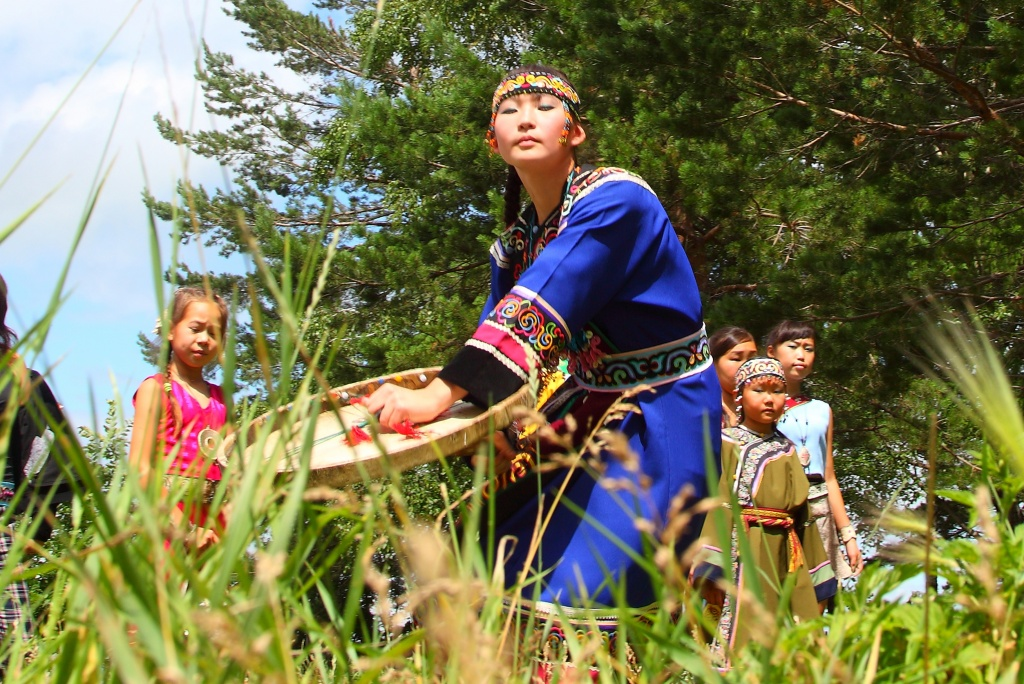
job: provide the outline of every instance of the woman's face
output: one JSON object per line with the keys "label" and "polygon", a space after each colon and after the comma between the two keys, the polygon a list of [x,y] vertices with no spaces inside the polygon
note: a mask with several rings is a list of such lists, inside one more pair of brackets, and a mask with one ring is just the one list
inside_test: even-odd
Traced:
{"label": "woman's face", "polygon": [[730,394],[735,394],[736,373],[740,366],[746,361],[757,356],[757,347],[753,339],[736,344],[722,356],[715,359],[715,366],[722,389]]}
{"label": "woman's face", "polygon": [[580,126],[573,124],[567,142],[558,142],[564,132],[566,114],[561,101],[558,97],[545,93],[525,93],[504,99],[500,104],[495,118],[494,137],[498,151],[506,162],[521,171],[553,169],[560,173],[565,173],[566,161],[574,158],[574,147],[585,139],[585,134]]}

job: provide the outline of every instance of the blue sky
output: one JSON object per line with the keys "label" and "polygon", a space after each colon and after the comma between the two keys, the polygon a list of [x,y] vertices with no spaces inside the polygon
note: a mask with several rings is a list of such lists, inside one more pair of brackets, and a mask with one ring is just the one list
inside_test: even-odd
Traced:
{"label": "blue sky", "polygon": [[[66,288],[66,298],[39,357],[29,361],[40,370],[52,368],[51,383],[75,424],[93,425],[90,392],[102,422],[109,397],[129,397],[152,369],[142,360],[136,341],[138,332],[150,330],[158,314],[150,265],[149,222],[140,195],[147,182],[156,196],[171,199],[175,181],[185,176],[209,186],[227,187],[226,175],[213,162],[188,156],[158,136],[153,119],[158,112],[187,127],[207,129],[218,125],[203,111],[193,73],[200,37],[216,50],[233,53],[241,66],[273,72],[272,58],[246,49],[242,26],[226,16],[217,0],[35,0],[0,3],[0,179],[7,175],[41,130],[42,135],[0,190],[0,231],[52,190],[55,194],[0,246],[0,272],[8,282],[12,309],[7,322],[19,335],[40,319],[50,298],[98,169],[111,165],[111,172],[72,266]],[[180,257],[193,269],[225,268],[213,252],[188,244]],[[84,73],[84,79],[61,110],[60,104]],[[166,226],[158,227],[166,248]],[[45,131],[46,121],[57,111],[57,116]],[[111,142],[106,158],[103,149],[109,137]]]}

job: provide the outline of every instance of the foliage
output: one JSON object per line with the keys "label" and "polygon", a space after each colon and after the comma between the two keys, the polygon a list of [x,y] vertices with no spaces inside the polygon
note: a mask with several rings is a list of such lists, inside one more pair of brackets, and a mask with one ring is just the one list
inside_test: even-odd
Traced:
{"label": "foliage", "polygon": [[[587,159],[632,168],[648,180],[667,208],[702,285],[709,328],[740,323],[760,337],[781,317],[807,318],[819,326],[821,352],[813,390],[835,407],[838,470],[861,517],[900,491],[909,505],[921,497],[913,475],[920,470],[929,413],[940,410],[944,485],[961,487],[971,479],[970,449],[977,435],[949,412],[907,357],[919,354],[913,313],[930,297],[973,301],[1016,378],[1024,361],[1020,345],[1024,201],[1019,192],[1022,182],[1022,19],[1016,5],[1003,1],[902,3],[785,0],[771,3],[653,2],[573,3],[323,0],[306,15],[280,1],[231,0],[229,12],[244,24],[253,47],[273,54],[309,86],[293,93],[208,47],[198,74],[209,109],[231,122],[225,131],[184,131],[159,118],[164,136],[225,164],[233,172],[233,191],[182,186],[178,205],[151,199],[160,216],[189,215],[188,239],[202,240],[226,253],[258,251],[273,272],[296,271],[335,235],[341,251],[326,279],[325,305],[310,315],[307,345],[336,339],[339,354],[322,372],[333,385],[403,368],[444,363],[473,330],[486,287],[486,249],[499,227],[503,165],[482,144],[491,89],[504,68],[535,59],[557,64],[572,76],[583,97],[589,131]],[[267,391],[255,359],[277,354],[242,325],[238,376],[257,395]],[[252,312],[269,323],[278,315],[268,291],[254,278],[222,274],[214,284],[260,306]]]}
{"label": "foliage", "polygon": [[[410,492],[403,474],[350,491],[308,487],[311,434],[301,419],[318,409],[324,378],[315,371],[333,354],[326,344],[307,347],[307,323],[324,300],[323,291],[334,256],[327,247],[322,262],[305,263],[299,272],[260,270],[256,276],[274,299],[278,366],[283,376],[298,378],[298,391],[267,393],[272,410],[292,404],[282,428],[305,437],[297,469],[283,478],[241,449],[233,453],[213,506],[230,502],[231,513],[221,542],[201,555],[184,546],[182,530],[166,524],[174,498],[163,497],[156,486],[143,487],[127,465],[124,422],[118,404],[112,403],[105,425],[83,433],[84,445],[72,462],[85,475],[84,486],[46,549],[31,543],[19,522],[0,586],[15,578],[34,578],[37,631],[27,639],[6,639],[0,646],[5,682],[217,681],[296,682],[440,681],[529,682],[535,673],[533,645],[521,643],[504,607],[523,595],[525,585],[508,591],[475,542],[474,528],[488,524],[480,487],[494,458],[485,447],[471,477],[443,465]],[[1020,632],[1024,628],[1019,567],[1024,556],[1024,534],[1004,514],[1024,483],[1020,411],[1015,405],[1003,355],[990,342],[977,317],[944,315],[922,327],[934,372],[931,387],[973,423],[987,446],[972,456],[981,469],[973,488],[937,492],[971,508],[970,539],[943,539],[933,528],[934,487],[925,487],[926,516],[888,516],[882,524],[910,539],[885,567],[876,562],[828,616],[801,624],[765,614],[762,629],[768,640],[734,655],[732,670],[719,672],[693,631],[701,625],[700,608],[672,542],[693,511],[674,510],[664,529],[653,531],[645,560],[661,602],[657,610],[638,617],[622,603],[613,607],[639,666],[637,681],[1012,682],[1020,677]],[[611,655],[593,634],[568,634],[572,656],[595,662],[602,682],[622,682],[628,669],[623,650]],[[261,408],[251,404],[237,408],[240,444],[265,454],[271,422],[253,424]],[[927,590],[896,601],[891,596],[922,572],[942,578],[942,591]],[[417,518],[411,502],[420,495],[452,510],[449,516]],[[464,533],[452,540],[442,529],[459,515]],[[457,485],[470,493],[468,509],[453,505]],[[925,450],[927,472],[936,473],[937,447]],[[272,332],[254,317],[254,335],[266,339]],[[227,354],[225,377],[234,377],[234,357]],[[45,319],[59,315],[59,291]],[[7,365],[0,369],[0,383],[12,380]],[[343,560],[350,574],[341,578],[335,570]],[[956,384],[952,394],[935,380]]]}
{"label": "foliage", "polygon": [[[55,540],[41,549],[16,532],[14,549],[0,583],[19,576],[33,578],[38,630],[28,641],[8,640],[0,646],[8,664],[4,681],[248,681],[255,682],[454,681],[528,682],[534,674],[531,646],[517,645],[517,628],[506,619],[505,602],[517,600],[526,586],[507,592],[473,540],[473,527],[487,524],[479,486],[488,473],[481,467],[467,477],[438,466],[410,490],[405,474],[350,490],[308,488],[308,445],[297,469],[284,480],[235,453],[215,502],[230,501],[231,513],[223,541],[200,556],[183,545],[181,531],[166,525],[169,501],[126,469],[125,426],[114,403],[102,428],[83,431],[84,445],[75,466],[92,475],[71,508],[60,516]],[[933,356],[961,391],[947,396],[973,420],[988,446],[975,457],[984,469],[975,489],[938,492],[971,508],[970,539],[945,539],[935,534],[929,516],[887,516],[881,524],[911,540],[894,550],[888,564],[874,563],[826,617],[800,625],[765,615],[765,639],[734,655],[732,670],[720,673],[694,633],[701,610],[685,575],[685,560],[673,553],[673,531],[689,523],[689,511],[675,511],[664,530],[654,532],[646,560],[662,603],[657,611],[637,617],[623,605],[615,608],[640,668],[636,681],[1011,682],[1020,677],[1019,635],[1024,624],[1018,568],[1024,555],[1024,536],[1002,512],[1024,483],[1019,439],[1005,439],[1024,418],[1002,400],[1009,387],[1001,361],[975,319],[947,317],[924,328]],[[605,682],[622,681],[628,669],[623,655],[608,654],[590,634],[569,635],[569,647],[575,658],[592,658]],[[288,415],[295,420],[318,410],[316,377],[308,372]],[[249,428],[257,410],[242,408],[238,434],[261,454],[265,449],[270,424]],[[941,578],[941,591],[918,591],[900,600],[909,582],[919,584],[921,572]],[[416,517],[431,504],[415,497],[432,497],[433,506],[451,506],[451,515]],[[443,531],[456,515],[462,519],[465,533],[453,539]],[[471,492],[469,510],[458,507],[456,486]],[[281,299],[282,320],[296,319],[288,299]],[[282,322],[278,336],[301,335]],[[935,447],[926,456],[934,472]],[[43,562],[16,564],[37,555]]]}

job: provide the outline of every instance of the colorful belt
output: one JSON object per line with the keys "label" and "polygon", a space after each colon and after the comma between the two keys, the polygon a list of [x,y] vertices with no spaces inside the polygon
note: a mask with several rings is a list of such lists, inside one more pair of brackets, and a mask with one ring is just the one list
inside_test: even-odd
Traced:
{"label": "colorful belt", "polygon": [[779,527],[787,530],[787,543],[789,554],[789,564],[788,569],[791,573],[804,564],[802,548],[794,524],[794,520],[788,511],[778,509],[745,507],[741,511],[741,517],[746,526],[757,525],[763,527]]}
{"label": "colorful belt", "polygon": [[643,385],[656,386],[675,381],[700,372],[712,365],[712,358],[704,326],[700,330],[690,336],[661,345],[636,351],[606,355],[598,359],[590,368],[573,372],[579,384],[587,389],[603,391],[623,391]]}

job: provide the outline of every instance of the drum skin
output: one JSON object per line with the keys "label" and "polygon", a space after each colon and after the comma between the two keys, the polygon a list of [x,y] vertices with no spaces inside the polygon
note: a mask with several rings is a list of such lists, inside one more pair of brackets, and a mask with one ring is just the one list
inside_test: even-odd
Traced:
{"label": "drum skin", "polygon": [[[241,457],[246,467],[253,467],[259,460],[283,474],[296,470],[308,459],[310,468],[308,486],[341,487],[381,477],[445,457],[456,456],[470,452],[493,432],[508,427],[519,407],[529,405],[529,385],[486,411],[468,402],[458,402],[432,422],[414,426],[404,434],[382,430],[377,422],[359,403],[360,398],[367,396],[386,383],[417,389],[425,386],[440,372],[440,367],[414,369],[334,388],[301,406],[289,405],[255,418],[240,445],[237,431],[228,437],[218,451],[217,460]],[[372,438],[359,442],[360,431]]]}

